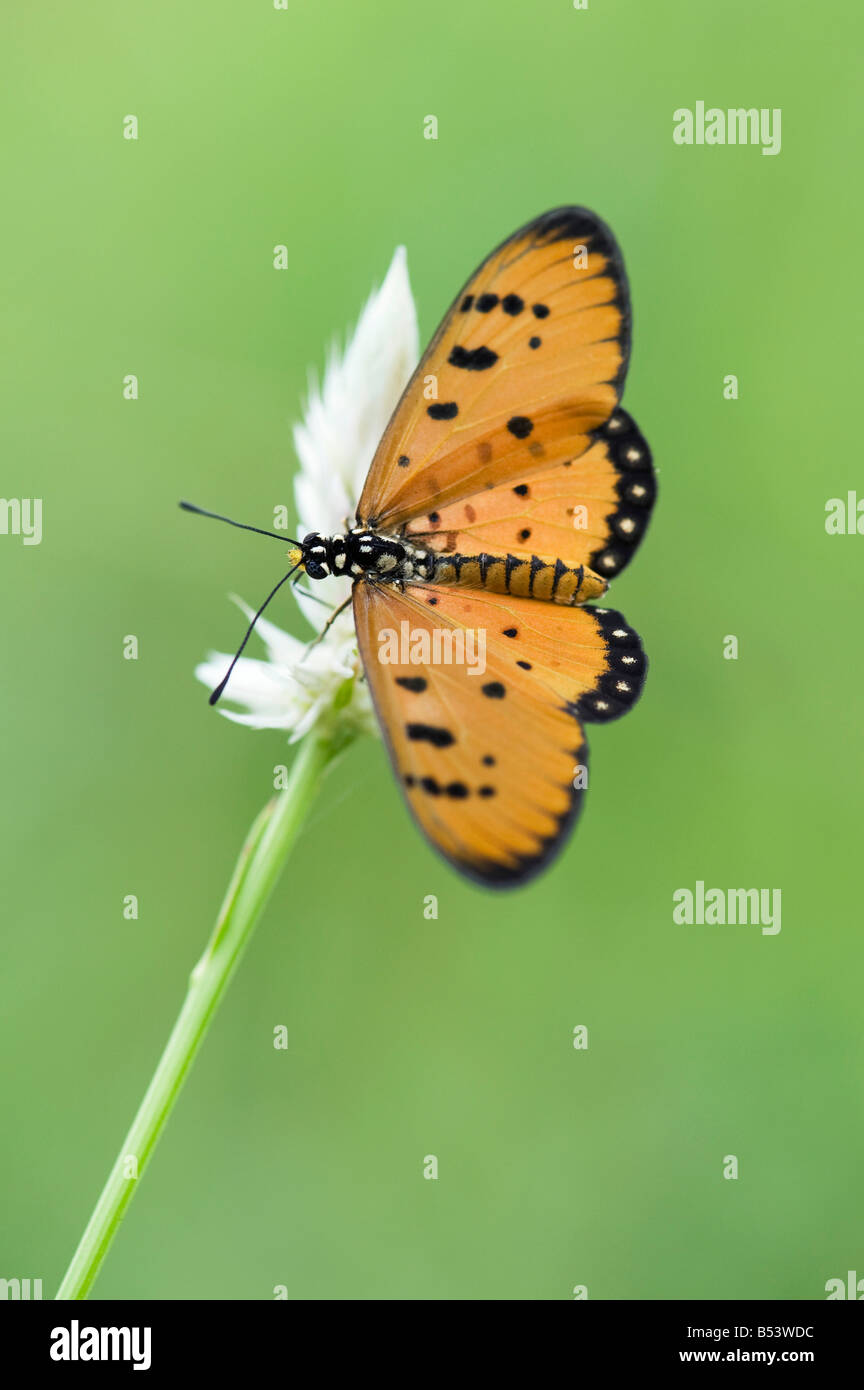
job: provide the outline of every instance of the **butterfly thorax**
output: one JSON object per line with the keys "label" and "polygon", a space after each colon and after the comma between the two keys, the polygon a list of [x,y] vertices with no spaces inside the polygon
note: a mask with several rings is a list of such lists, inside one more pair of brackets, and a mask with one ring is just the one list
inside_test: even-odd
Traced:
{"label": "butterfly thorax", "polygon": [[399,537],[364,527],[357,527],[345,533],[327,537],[312,532],[303,539],[303,555],[306,574],[313,579],[322,579],[330,575],[370,579],[380,582],[402,584],[412,581],[429,581],[433,579],[436,558],[431,552]]}
{"label": "butterfly thorax", "polygon": [[326,537],[312,532],[303,539],[305,572],[314,580],[334,575],[401,586],[414,583],[469,587],[575,606],[603,594],[607,582],[582,565],[568,566],[558,559],[486,553],[466,554],[418,545],[403,534],[395,535],[361,525],[343,534]]}

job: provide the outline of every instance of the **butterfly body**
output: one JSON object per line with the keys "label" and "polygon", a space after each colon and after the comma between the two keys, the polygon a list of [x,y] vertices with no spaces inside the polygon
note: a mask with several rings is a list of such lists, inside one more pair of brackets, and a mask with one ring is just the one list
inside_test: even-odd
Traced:
{"label": "butterfly body", "polygon": [[608,588],[606,581],[581,565],[570,567],[557,557],[550,561],[533,554],[527,558],[511,554],[498,555],[485,552],[467,555],[456,551],[437,552],[417,545],[403,535],[386,534],[361,525],[346,533],[325,537],[313,532],[304,538],[302,550],[292,551],[301,561],[307,575],[314,580],[334,576],[387,584],[428,583],[445,586],[453,585],[572,605],[600,596]]}

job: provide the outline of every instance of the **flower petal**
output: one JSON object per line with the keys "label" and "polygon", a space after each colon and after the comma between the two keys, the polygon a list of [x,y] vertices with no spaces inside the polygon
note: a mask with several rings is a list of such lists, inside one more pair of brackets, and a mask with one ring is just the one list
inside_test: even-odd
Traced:
{"label": "flower petal", "polygon": [[295,495],[302,533],[314,530],[328,535],[340,531],[346,518],[352,516],[377,445],[420,356],[416,311],[410,289],[405,248],[397,248],[382,286],[370,296],[343,355],[336,346],[330,350],[322,388],[313,379],[303,424],[294,427],[294,442],[302,468],[295,481]]}
{"label": "flower petal", "polygon": [[[294,482],[301,536],[312,529],[328,535],[342,530],[344,521],[353,515],[373,454],[417,361],[419,351],[416,313],[410,289],[405,250],[399,247],[382,286],[370,296],[343,354],[335,345],[329,352],[322,388],[312,382],[304,422],[293,429],[301,468]],[[220,706],[220,713],[233,722],[255,728],[290,729],[293,743],[321,721],[345,722],[372,733],[377,727],[359,656],[350,606],[333,623],[324,638],[312,647],[262,617],[257,620],[255,632],[267,649],[267,660],[243,656],[236,664],[224,697],[225,702],[245,706],[245,713]],[[349,579],[332,577],[311,586],[307,594],[294,590],[299,608],[318,633],[333,611],[350,594]],[[195,671],[196,677],[213,690],[223,678],[232,657],[213,652]],[[251,622],[254,610],[236,596],[234,600]],[[343,698],[346,679],[352,681],[348,702]],[[324,605],[309,596],[314,591]]]}

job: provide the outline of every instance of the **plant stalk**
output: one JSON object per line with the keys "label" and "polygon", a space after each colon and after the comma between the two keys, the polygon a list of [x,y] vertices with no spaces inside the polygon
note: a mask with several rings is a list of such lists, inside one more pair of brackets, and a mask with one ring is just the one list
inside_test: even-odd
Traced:
{"label": "plant stalk", "polygon": [[235,868],[210,941],[190,976],[186,997],[156,1069],[57,1294],[57,1300],[79,1300],[87,1298],[142,1177],[229,982],[279,876],[286,859],[303,824],[324,769],[337,751],[337,741],[309,734],[301,743],[286,786],[263,810],[251,828]]}

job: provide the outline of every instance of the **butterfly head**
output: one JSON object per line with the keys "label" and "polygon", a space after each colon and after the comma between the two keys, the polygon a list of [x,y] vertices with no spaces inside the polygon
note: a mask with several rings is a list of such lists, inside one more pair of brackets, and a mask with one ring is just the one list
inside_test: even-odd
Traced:
{"label": "butterfly head", "polygon": [[[324,579],[331,570],[331,556],[328,552],[328,545],[324,538],[318,533],[312,532],[305,536],[297,552],[303,563],[307,576],[311,579],[317,580]],[[294,554],[292,550],[290,557],[294,564]]]}

